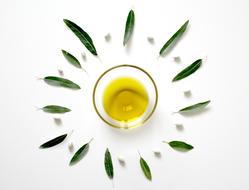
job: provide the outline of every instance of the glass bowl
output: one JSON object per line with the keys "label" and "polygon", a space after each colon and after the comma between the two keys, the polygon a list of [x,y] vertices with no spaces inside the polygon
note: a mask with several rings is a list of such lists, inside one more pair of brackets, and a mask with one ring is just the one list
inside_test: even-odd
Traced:
{"label": "glass bowl", "polygon": [[[150,119],[156,108],[158,100],[158,93],[156,85],[153,79],[148,72],[141,68],[137,66],[132,65],[128,65],[119,65],[111,68],[107,70],[102,74],[100,76],[97,80],[94,87],[93,94],[93,102],[94,108],[98,116],[107,124],[112,127],[123,129],[128,129],[140,126],[145,123],[149,119]],[[148,105],[144,113],[138,118],[132,121],[119,121],[112,118],[107,114],[104,108],[103,102],[103,98],[104,92],[108,84],[115,79],[119,78],[121,77],[131,77],[139,81],[143,85],[147,92],[148,98]]]}

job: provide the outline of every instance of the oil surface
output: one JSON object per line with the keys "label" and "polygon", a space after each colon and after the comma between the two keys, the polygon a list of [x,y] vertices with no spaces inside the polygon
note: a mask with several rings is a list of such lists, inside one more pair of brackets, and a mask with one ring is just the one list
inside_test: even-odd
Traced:
{"label": "oil surface", "polygon": [[104,91],[103,98],[103,105],[105,110],[109,116],[113,119],[120,121],[126,122],[130,122],[135,120],[141,116],[146,110],[149,101],[147,92],[143,84],[136,79],[129,77],[120,77],[111,81],[107,86]]}

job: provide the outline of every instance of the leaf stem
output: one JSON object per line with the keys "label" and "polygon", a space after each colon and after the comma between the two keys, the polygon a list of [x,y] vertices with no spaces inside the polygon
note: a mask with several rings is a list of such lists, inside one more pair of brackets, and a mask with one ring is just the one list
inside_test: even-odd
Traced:
{"label": "leaf stem", "polygon": [[161,141],[164,143],[169,144],[169,142],[165,141]]}
{"label": "leaf stem", "polygon": [[112,184],[112,188],[114,189],[115,188],[114,185],[114,180],[113,179],[111,180]]}
{"label": "leaf stem", "polygon": [[38,111],[40,110],[43,109],[36,106],[34,106],[37,112]]}
{"label": "leaf stem", "polygon": [[72,132],[68,133],[68,137],[71,136],[74,131],[75,130],[71,130],[71,131]]}
{"label": "leaf stem", "polygon": [[89,144],[95,139],[93,138],[92,137],[88,143]]}
{"label": "leaf stem", "polygon": [[87,71],[82,67],[81,69],[88,75],[89,75]]}
{"label": "leaf stem", "polygon": [[101,60],[100,56],[97,56],[97,57],[101,64],[102,63],[103,64],[102,60]]}
{"label": "leaf stem", "polygon": [[35,76],[36,80],[42,80],[44,79],[36,76],[36,78]]}
{"label": "leaf stem", "polygon": [[137,151],[138,153],[141,158],[141,155],[138,149]]}
{"label": "leaf stem", "polygon": [[179,113],[179,111],[176,111],[172,112],[172,115],[178,113]]}

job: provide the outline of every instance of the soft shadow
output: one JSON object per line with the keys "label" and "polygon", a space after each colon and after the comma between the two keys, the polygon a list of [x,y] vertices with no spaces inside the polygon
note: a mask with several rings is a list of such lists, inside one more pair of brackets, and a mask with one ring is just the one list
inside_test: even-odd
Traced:
{"label": "soft shadow", "polygon": [[180,148],[174,148],[174,150],[178,151],[176,152],[185,153],[191,151],[189,150],[188,150]]}
{"label": "soft shadow", "polygon": [[126,44],[125,47],[127,53],[130,53],[133,42],[134,32],[133,30],[132,36],[131,34],[130,38]]}
{"label": "soft shadow", "polygon": [[181,124],[177,124],[176,127],[177,131],[183,132],[184,130],[184,126]]}
{"label": "soft shadow", "polygon": [[63,123],[61,118],[53,118],[54,122],[57,126],[62,126]]}

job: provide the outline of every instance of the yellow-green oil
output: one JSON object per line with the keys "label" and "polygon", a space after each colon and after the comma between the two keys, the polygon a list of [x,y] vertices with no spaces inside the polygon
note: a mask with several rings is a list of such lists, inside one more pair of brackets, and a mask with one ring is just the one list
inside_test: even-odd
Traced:
{"label": "yellow-green oil", "polygon": [[135,120],[142,116],[145,111],[146,111],[148,104],[149,100],[147,92],[145,88],[141,82],[134,78],[130,77],[120,77],[113,80],[108,84],[104,90],[103,95],[103,105],[105,110],[110,117],[115,120],[123,122],[130,122]]}

